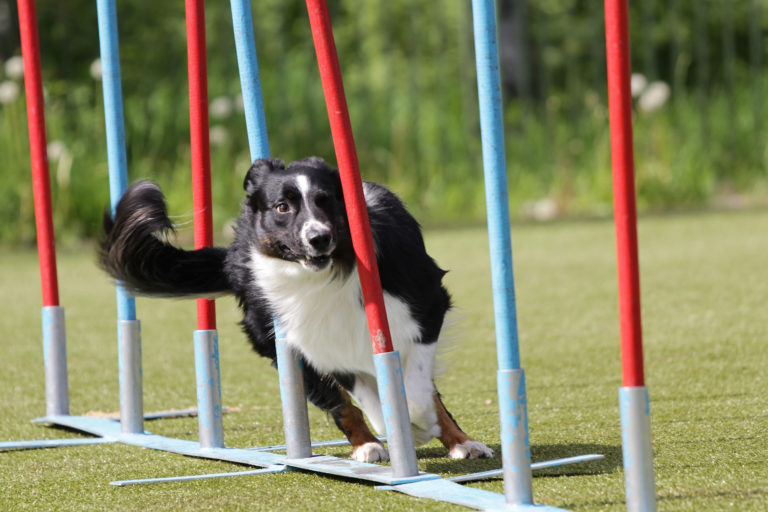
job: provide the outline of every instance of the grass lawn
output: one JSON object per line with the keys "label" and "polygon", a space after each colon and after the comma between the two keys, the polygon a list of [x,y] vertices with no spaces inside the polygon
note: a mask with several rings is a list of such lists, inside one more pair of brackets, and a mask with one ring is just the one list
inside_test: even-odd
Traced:
{"label": "grass lawn", "polygon": [[[640,223],[641,272],[647,385],[649,389],[659,511],[768,511],[768,251],[768,211],[644,217]],[[607,455],[602,461],[536,472],[533,484],[535,501],[578,511],[625,510],[617,393],[620,380],[614,237],[610,221],[577,221],[512,227],[522,362],[527,374],[530,434],[534,461],[597,452]],[[235,471],[241,467],[121,445],[94,446],[0,453],[0,510],[460,510],[450,505],[375,490],[370,485],[297,472],[283,474],[118,488],[108,485],[110,480]],[[447,404],[465,430],[499,450],[495,383],[495,350],[486,231],[474,229],[428,231],[427,246],[440,265],[451,270],[446,279],[458,309],[452,342],[443,355],[448,370],[437,380]],[[40,325],[40,292],[36,253],[0,249],[0,298],[4,371],[0,375],[0,441],[81,436],[72,432],[32,425],[29,420],[45,414]],[[61,303],[66,309],[71,413],[118,411],[114,290],[95,266],[92,250],[62,251],[59,256]],[[218,301],[223,401],[236,411],[224,416],[226,445],[249,448],[283,442],[276,372],[251,352],[238,327],[234,300]],[[142,323],[145,410],[152,411],[195,406],[192,340],[195,307],[192,302],[140,299],[137,306]],[[417,450],[422,470],[448,475],[498,468],[501,460],[454,461],[444,458],[443,448],[435,441]],[[196,439],[197,421],[193,417],[146,423],[147,430],[174,437]],[[310,408],[313,440],[338,439],[341,435],[326,416]],[[501,479],[471,485],[502,493]],[[349,449],[331,448],[326,452],[347,457]]]}

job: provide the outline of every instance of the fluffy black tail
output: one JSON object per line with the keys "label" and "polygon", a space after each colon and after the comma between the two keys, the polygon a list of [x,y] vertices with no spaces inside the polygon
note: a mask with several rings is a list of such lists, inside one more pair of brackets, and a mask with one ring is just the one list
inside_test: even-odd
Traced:
{"label": "fluffy black tail", "polygon": [[174,246],[167,241],[168,235],[173,233],[174,227],[168,216],[164,197],[158,185],[149,181],[139,181],[129,187],[117,205],[114,221],[108,211],[104,217],[105,237],[100,247],[99,262],[105,271],[134,293],[142,295],[178,297],[183,296],[212,296],[231,292],[231,288],[223,268],[227,249],[214,247],[188,251]]}

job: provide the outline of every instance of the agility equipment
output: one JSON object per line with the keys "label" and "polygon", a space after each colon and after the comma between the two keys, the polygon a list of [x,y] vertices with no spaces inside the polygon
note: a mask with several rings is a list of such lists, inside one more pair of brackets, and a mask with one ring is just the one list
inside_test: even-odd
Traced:
{"label": "agility equipment", "polygon": [[613,182],[615,230],[616,234],[621,351],[623,384],[619,391],[623,461],[625,476],[626,499],[629,510],[639,512],[656,511],[656,506],[650,423],[650,401],[644,378],[636,213],[634,179],[628,19],[628,0],[605,0],[606,47]]}
{"label": "agility equipment", "polygon": [[[301,469],[383,484],[381,488],[481,509],[561,510],[532,502],[531,470],[600,458],[594,454],[531,464],[528,436],[525,378],[519,358],[507,191],[495,10],[493,0],[472,0],[497,345],[499,397],[503,469],[448,478],[417,471],[399,358],[391,343],[355,149],[326,1],[306,0],[360,276],[392,460],[390,467],[312,454],[312,446],[331,445],[344,442],[311,443],[299,359],[286,342],[278,321],[275,328],[286,445],[244,450],[224,447],[219,363],[214,301],[198,300],[198,329],[193,333],[198,391],[199,442],[157,436],[144,430],[144,420],[166,415],[144,415],[142,405],[140,326],[132,298],[117,286],[121,421],[69,415],[63,310],[59,307],[46,149],[37,27],[33,0],[18,0],[22,38],[43,297],[43,338],[46,373],[46,416],[36,421],[72,428],[96,436],[88,439],[0,443],[0,450],[118,442],[204,458],[223,460],[260,467],[253,471],[112,482],[119,485],[247,475]],[[619,284],[624,379],[620,394],[627,500],[631,510],[655,510],[647,389],[643,379],[632,146],[628,85],[629,69],[626,0],[605,0],[605,5]],[[202,0],[186,0],[195,240],[195,249],[212,245],[204,9]],[[127,185],[127,178],[115,0],[98,0],[99,27],[110,174],[110,190],[113,209]],[[249,1],[231,0],[231,7],[251,158],[270,156],[259,77]],[[504,495],[458,485],[463,482],[504,475]],[[286,450],[286,456],[272,452]]]}
{"label": "agility equipment", "polygon": [[66,344],[64,311],[59,302],[55,242],[51,206],[51,197],[47,150],[39,45],[35,7],[32,2],[19,2],[20,33],[24,67],[25,92],[27,100],[27,111],[38,249],[42,289],[42,313],[46,400],[46,414],[69,414],[68,382],[66,367]]}

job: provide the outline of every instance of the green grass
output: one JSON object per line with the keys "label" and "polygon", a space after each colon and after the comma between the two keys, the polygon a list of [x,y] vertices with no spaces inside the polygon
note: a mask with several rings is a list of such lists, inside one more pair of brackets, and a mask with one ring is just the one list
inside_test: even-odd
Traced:
{"label": "green grass", "polygon": [[[646,371],[652,403],[651,414],[659,511],[765,510],[768,499],[768,406],[763,391],[768,385],[768,326],[765,307],[768,302],[768,211],[645,217],[640,222],[640,234]],[[617,392],[620,382],[613,228],[608,220],[514,225],[513,237],[522,362],[527,372],[530,433],[534,461],[583,453],[604,452],[604,461],[537,472],[533,484],[536,501],[579,511],[625,510]],[[237,466],[118,445],[0,453],[0,509],[7,510],[397,510],[459,510],[449,505],[374,490],[371,486],[316,475],[297,473],[124,488],[110,487],[110,480],[239,470]],[[495,400],[495,355],[486,233],[481,228],[428,232],[428,248],[442,266],[451,270],[447,277],[460,317],[451,349],[444,356],[450,367],[437,381],[449,407],[465,430],[498,448],[498,421]],[[39,285],[34,252],[0,249],[0,298],[4,369],[0,377],[0,440],[78,437],[76,433],[32,425],[28,420],[45,412],[40,340]],[[92,250],[60,253],[61,299],[66,311],[72,413],[118,410],[113,289],[94,266]],[[218,301],[224,404],[241,410],[225,415],[225,440],[229,446],[247,447],[281,442],[279,395],[274,370],[250,352],[236,325],[238,316],[232,299]],[[139,300],[144,356],[145,404],[147,411],[193,406],[195,400],[192,343],[194,305],[189,302]],[[449,461],[437,442],[418,450],[421,469],[446,475],[497,468],[500,460]],[[147,423],[149,431],[194,440],[197,420],[185,418]],[[325,415],[310,409],[313,439],[337,439],[340,435]],[[500,479],[471,485],[502,492]],[[327,452],[346,457],[348,448],[335,448]]]}

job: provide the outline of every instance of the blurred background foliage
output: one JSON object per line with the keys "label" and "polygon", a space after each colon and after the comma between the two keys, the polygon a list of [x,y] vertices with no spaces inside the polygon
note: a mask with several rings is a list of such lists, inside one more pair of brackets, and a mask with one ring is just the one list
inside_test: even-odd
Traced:
{"label": "blurred background foliage", "polygon": [[[707,207],[741,207],[767,204],[765,68],[767,0],[650,0],[630,3],[638,206],[644,211]],[[470,1],[329,0],[363,178],[384,183],[400,194],[421,221],[428,224],[473,223],[485,218]],[[612,212],[602,2],[579,0],[499,0],[498,6],[511,210],[515,217],[543,220],[563,216],[603,216]],[[101,214],[108,203],[107,167],[95,2],[91,0],[37,2],[55,219],[59,239],[75,241],[98,236]],[[183,223],[191,218],[184,2],[133,0],[117,3],[130,179],[149,177],[163,185],[172,211]],[[315,154],[335,162],[305,6],[300,0],[265,0],[251,2],[272,155],[288,160]],[[215,221],[221,234],[240,207],[241,185],[249,160],[228,1],[208,2],[206,11]],[[16,2],[0,0],[0,242],[14,244],[34,241],[34,224]]]}

